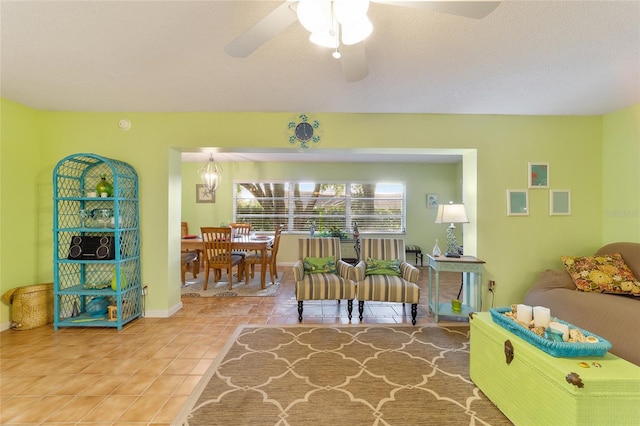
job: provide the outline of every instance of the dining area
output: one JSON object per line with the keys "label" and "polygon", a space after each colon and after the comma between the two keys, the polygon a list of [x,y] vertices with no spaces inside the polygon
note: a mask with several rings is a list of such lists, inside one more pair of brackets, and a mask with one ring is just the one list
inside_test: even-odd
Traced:
{"label": "dining area", "polygon": [[182,287],[187,286],[186,279],[186,273],[191,273],[195,279],[199,273],[205,273],[203,288],[206,292],[212,274],[214,283],[220,281],[226,272],[229,292],[233,287],[234,278],[240,283],[247,285],[256,273],[256,265],[259,265],[260,287],[265,290],[267,284],[266,275],[269,268],[271,284],[278,278],[277,261],[277,254],[281,235],[284,225],[278,225],[273,234],[257,234],[251,228],[251,223],[232,223],[228,226],[208,227],[201,227],[199,235],[190,233],[187,222],[181,222],[181,259]]}

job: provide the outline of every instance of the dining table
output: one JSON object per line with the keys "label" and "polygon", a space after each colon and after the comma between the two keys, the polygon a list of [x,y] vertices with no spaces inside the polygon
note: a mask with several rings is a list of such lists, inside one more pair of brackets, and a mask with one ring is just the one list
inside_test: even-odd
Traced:
{"label": "dining table", "polygon": [[[256,235],[257,236],[245,235],[237,235],[232,238],[231,249],[236,250],[250,251],[252,250],[261,252],[261,269],[260,276],[262,289],[266,289],[266,282],[267,256],[267,251],[272,245],[274,240],[274,236]],[[181,250],[190,250],[202,252],[204,249],[202,237],[198,237],[194,238],[181,238]]]}

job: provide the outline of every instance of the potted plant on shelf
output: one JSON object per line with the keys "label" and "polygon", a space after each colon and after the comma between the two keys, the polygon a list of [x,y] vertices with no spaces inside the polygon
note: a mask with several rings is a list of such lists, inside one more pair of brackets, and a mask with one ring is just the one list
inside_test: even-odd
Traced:
{"label": "potted plant on shelf", "polygon": [[336,226],[332,226],[328,231],[324,231],[320,233],[321,238],[322,237],[331,237],[343,239],[349,238],[348,237],[347,233],[342,231]]}

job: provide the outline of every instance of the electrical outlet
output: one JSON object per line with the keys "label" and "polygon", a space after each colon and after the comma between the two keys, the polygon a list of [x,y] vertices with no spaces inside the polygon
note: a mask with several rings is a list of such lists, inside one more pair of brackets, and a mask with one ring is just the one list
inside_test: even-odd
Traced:
{"label": "electrical outlet", "polygon": [[490,292],[494,292],[496,283],[495,282],[494,280],[489,280],[488,283],[488,289]]}

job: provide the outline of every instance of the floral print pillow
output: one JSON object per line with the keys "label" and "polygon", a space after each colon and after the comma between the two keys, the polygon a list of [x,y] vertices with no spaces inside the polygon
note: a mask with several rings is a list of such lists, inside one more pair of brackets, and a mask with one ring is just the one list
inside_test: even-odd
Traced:
{"label": "floral print pillow", "polygon": [[337,269],[334,255],[326,257],[317,258],[313,257],[305,257],[303,261],[304,271],[304,275],[315,273],[337,273]]}
{"label": "floral print pillow", "polygon": [[368,258],[366,260],[366,275],[383,275],[402,276],[400,269],[400,261],[396,259],[397,260],[388,260]]}
{"label": "floral print pillow", "polygon": [[586,257],[575,257],[561,256],[561,259],[566,269],[579,290],[587,292],[619,294],[623,294],[636,296],[640,296],[640,283],[628,267],[619,253]]}

